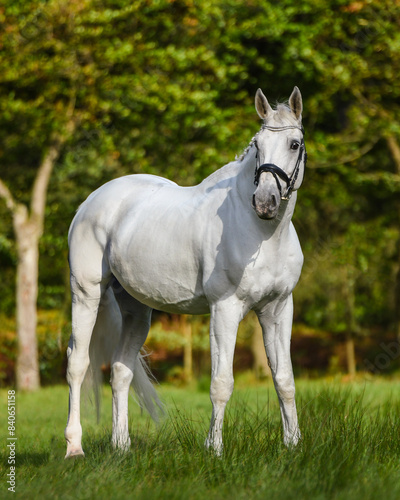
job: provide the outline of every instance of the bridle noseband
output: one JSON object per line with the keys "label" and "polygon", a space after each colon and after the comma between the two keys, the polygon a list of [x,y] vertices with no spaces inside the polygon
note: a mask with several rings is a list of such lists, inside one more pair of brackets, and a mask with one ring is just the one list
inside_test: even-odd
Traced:
{"label": "bridle noseband", "polygon": [[[274,132],[290,129],[299,129],[303,135],[299,149],[299,153],[293,173],[290,178],[280,167],[271,163],[267,163],[260,165],[259,152],[256,141],[255,145],[257,149],[256,158],[256,167],[255,171],[254,184],[258,186],[261,173],[266,172],[271,173],[274,177],[282,200],[289,200],[290,198],[299,173],[301,161],[302,161],[304,155],[304,168],[306,167],[307,155],[305,148],[304,137],[304,131],[303,127],[293,126],[274,127],[263,125],[262,130],[267,129]],[[282,196],[282,187],[279,178],[286,183],[286,192]]]}

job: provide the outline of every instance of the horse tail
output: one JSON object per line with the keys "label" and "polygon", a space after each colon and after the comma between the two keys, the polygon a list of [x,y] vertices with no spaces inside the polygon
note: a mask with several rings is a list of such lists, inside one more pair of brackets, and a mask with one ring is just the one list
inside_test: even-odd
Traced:
{"label": "horse tail", "polygon": [[[90,365],[86,379],[86,386],[89,384],[93,390],[98,422],[100,417],[101,401],[102,367],[112,364],[113,360],[113,355],[118,345],[121,336],[122,326],[122,317],[113,292],[111,287],[109,287],[101,300],[95,325],[93,331],[89,348]],[[156,381],[144,359],[146,354],[139,353],[134,364],[134,371],[131,385],[136,395],[134,398],[141,408],[147,410],[154,421],[158,422],[161,416],[164,412],[164,407],[152,383]]]}
{"label": "horse tail", "polygon": [[147,410],[151,417],[155,422],[159,422],[160,417],[165,413],[164,405],[158,396],[157,392],[153,386],[152,379],[155,383],[155,379],[144,359],[144,355],[139,352],[134,367],[134,373],[131,385],[133,388],[136,395],[136,399],[140,407]]}

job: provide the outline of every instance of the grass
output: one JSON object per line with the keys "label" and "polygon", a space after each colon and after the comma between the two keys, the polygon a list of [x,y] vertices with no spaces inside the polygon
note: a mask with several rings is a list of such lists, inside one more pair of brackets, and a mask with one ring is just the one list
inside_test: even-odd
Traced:
{"label": "grass", "polygon": [[[162,386],[160,392],[170,412],[160,427],[156,427],[136,406],[134,402],[130,402],[132,450],[127,454],[114,453],[110,444],[111,429],[110,390],[104,386],[101,423],[97,424],[94,409],[88,404],[83,404],[82,417],[86,458],[64,461],[65,447],[63,435],[67,412],[67,388],[63,386],[45,388],[36,394],[19,394],[17,398],[17,486],[14,498],[89,499],[224,499],[362,499],[384,498],[388,500],[400,498],[400,381],[379,379],[350,383],[297,380],[297,403],[303,439],[296,449],[286,449],[282,442],[280,415],[276,396],[271,383],[248,387],[239,381],[227,411],[224,429],[225,449],[223,457],[218,458],[205,451],[203,444],[208,429],[211,406],[207,392]],[[0,416],[3,444],[0,462],[1,473],[0,498],[7,498],[6,474],[8,470],[5,448],[7,428],[6,406],[7,390],[0,392]]]}

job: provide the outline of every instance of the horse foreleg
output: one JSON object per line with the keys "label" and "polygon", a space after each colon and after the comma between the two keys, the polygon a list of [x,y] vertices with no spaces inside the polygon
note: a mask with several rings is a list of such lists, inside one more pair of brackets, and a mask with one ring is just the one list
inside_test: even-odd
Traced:
{"label": "horse foreleg", "polygon": [[284,437],[284,442],[286,446],[297,444],[301,436],[298,424],[297,414],[295,400],[295,386],[290,353],[290,347],[293,311],[293,305],[292,294],[283,302],[276,302],[268,305],[258,316],[263,331],[264,343],[273,378],[275,388],[278,396],[282,418]]}
{"label": "horse foreleg", "polygon": [[205,444],[207,448],[212,449],[218,455],[222,455],[223,447],[222,431],[225,408],[233,391],[234,384],[233,373],[233,359],[238,325],[240,320],[242,319],[240,310],[232,304],[226,303],[218,303],[211,308],[210,331],[211,365],[212,363],[211,376],[210,397],[213,407],[210,428]]}

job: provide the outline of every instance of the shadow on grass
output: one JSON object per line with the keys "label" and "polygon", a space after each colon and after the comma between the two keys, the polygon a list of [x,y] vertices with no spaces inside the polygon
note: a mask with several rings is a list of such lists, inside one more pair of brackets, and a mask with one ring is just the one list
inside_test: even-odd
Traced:
{"label": "shadow on grass", "polygon": [[[18,452],[16,456],[16,467],[25,466],[43,466],[48,464],[50,460],[50,452]],[[8,455],[2,454],[0,456],[0,463],[4,464],[8,464]]]}
{"label": "shadow on grass", "polygon": [[48,452],[23,452],[18,454],[18,465],[21,466],[26,465],[33,466],[31,465],[38,466],[42,466],[46,465],[50,462],[51,454]]}

